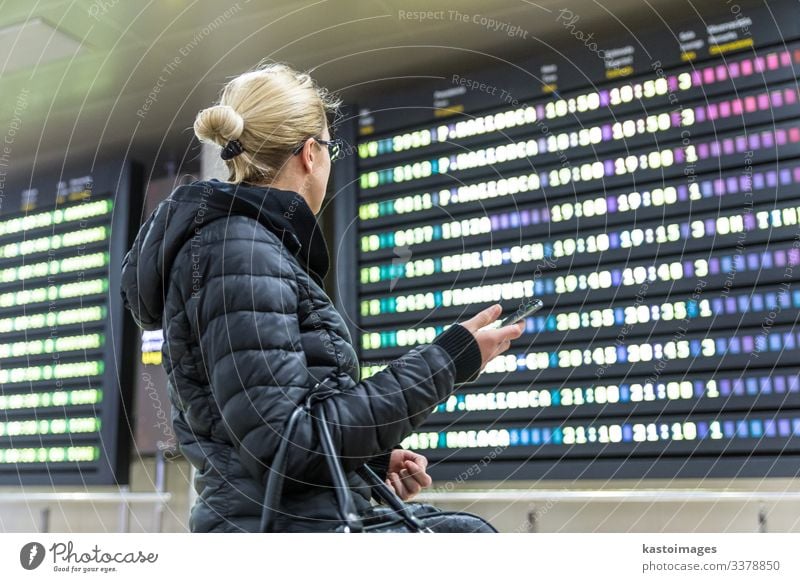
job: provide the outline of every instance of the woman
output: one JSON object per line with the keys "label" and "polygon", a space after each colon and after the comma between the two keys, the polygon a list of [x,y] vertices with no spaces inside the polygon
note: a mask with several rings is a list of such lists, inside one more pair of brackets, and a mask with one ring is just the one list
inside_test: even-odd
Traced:
{"label": "woman", "polygon": [[[415,347],[374,376],[359,382],[359,363],[346,325],[321,286],[328,267],[328,253],[315,217],[322,205],[331,166],[332,144],[326,117],[339,105],[307,75],[273,63],[236,77],[225,86],[219,105],[201,111],[194,125],[197,138],[220,145],[230,173],[228,181],[199,181],[177,188],[146,220],[124,262],[121,293],[140,327],[164,330],[163,363],[168,373],[173,425],[181,451],[197,470],[194,486],[199,494],[188,521],[192,532],[258,532],[268,467],[279,445],[286,420],[310,389],[322,380],[336,390],[323,404],[359,510],[370,507],[371,489],[354,471],[365,462],[380,473],[402,498],[409,499],[430,483],[426,458],[398,446],[459,384],[474,380],[488,361],[506,350],[511,340],[522,334],[522,325],[481,330],[500,316],[498,304],[463,323],[452,325],[430,344]],[[309,425],[301,423],[293,432],[277,528],[281,531],[322,531],[338,525],[335,499],[321,448]]]}

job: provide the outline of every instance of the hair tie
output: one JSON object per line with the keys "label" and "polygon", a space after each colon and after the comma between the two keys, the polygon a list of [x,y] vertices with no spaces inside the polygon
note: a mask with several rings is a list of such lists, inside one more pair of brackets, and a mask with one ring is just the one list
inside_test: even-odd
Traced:
{"label": "hair tie", "polygon": [[241,143],[238,139],[233,139],[235,140],[230,140],[222,150],[219,156],[224,160],[228,160],[239,155],[244,151],[243,147]]}

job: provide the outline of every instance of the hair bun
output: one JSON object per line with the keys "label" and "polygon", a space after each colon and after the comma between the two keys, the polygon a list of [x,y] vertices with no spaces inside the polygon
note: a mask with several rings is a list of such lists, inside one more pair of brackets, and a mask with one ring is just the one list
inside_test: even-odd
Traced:
{"label": "hair bun", "polygon": [[244,129],[244,120],[240,114],[229,105],[216,105],[200,111],[194,123],[194,131],[197,137],[202,141],[212,142],[218,145],[224,146],[231,140],[239,139]]}

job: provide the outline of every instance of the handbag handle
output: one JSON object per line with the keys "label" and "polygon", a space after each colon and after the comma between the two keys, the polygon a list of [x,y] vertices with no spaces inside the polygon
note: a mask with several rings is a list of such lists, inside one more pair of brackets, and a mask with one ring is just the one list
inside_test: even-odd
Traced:
{"label": "handbag handle", "polygon": [[[342,519],[346,524],[345,532],[359,532],[363,530],[363,526],[355,508],[355,503],[337,454],[328,427],[324,408],[313,406],[335,393],[335,389],[319,389],[324,382],[317,383],[307,396],[305,403],[294,410],[287,423],[283,440],[268,470],[268,474],[260,526],[260,532],[271,532],[283,489],[289,442],[300,414],[311,413],[326,460],[334,484],[337,501],[337,509]],[[316,411],[317,415],[312,414]]]}
{"label": "handbag handle", "polygon": [[[313,406],[336,393],[336,389],[319,387],[324,385],[324,381],[317,383],[307,396],[305,403],[294,410],[287,423],[284,438],[269,468],[260,527],[260,532],[270,532],[273,524],[283,489],[289,442],[301,413],[311,413],[335,488],[338,510],[342,519],[347,525],[345,532],[363,532],[363,525],[357,513],[351,489],[348,484],[331,436],[323,406]],[[367,465],[363,465],[355,470],[371,487],[372,491],[398,514],[414,533],[434,533],[411,510],[407,504]]]}

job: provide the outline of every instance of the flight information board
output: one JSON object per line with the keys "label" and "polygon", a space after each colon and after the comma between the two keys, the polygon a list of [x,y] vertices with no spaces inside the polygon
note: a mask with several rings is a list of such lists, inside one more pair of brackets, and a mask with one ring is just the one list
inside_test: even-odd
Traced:
{"label": "flight information board", "polygon": [[119,268],[130,242],[131,226],[140,218],[130,200],[141,200],[141,177],[136,165],[114,161],[77,166],[77,172],[54,173],[36,170],[23,185],[7,183],[0,213],[0,485],[125,484],[128,480],[130,429],[125,419],[131,403],[132,363],[136,348],[134,331],[126,320],[119,291]]}
{"label": "flight information board", "polygon": [[603,59],[567,33],[570,44],[557,51],[540,44],[529,62],[482,71],[459,71],[447,79],[361,105],[351,131],[357,146],[356,167],[343,173],[353,184],[355,224],[345,230],[356,268],[339,276],[358,279],[356,292],[343,302],[355,320],[363,377],[370,376],[415,345],[428,343],[454,321],[462,321],[497,301],[510,311],[529,295],[542,298],[545,308],[525,321],[525,332],[503,355],[490,362],[476,382],[462,387],[401,444],[428,456],[434,478],[454,479],[472,467],[471,478],[489,479],[795,476],[800,472],[800,329],[796,325],[800,294],[800,97],[798,93],[800,8],[790,3],[770,3],[771,12],[718,14],[632,38],[625,30],[595,36]]}

